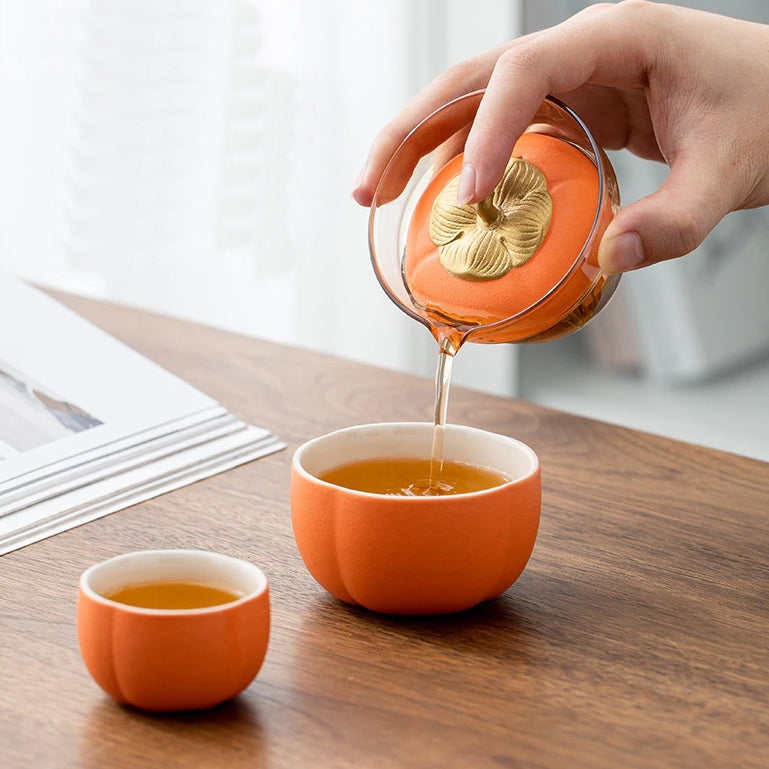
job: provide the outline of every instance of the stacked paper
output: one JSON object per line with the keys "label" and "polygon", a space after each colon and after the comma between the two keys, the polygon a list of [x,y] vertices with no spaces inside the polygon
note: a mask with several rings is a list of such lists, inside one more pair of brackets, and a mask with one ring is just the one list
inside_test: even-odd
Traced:
{"label": "stacked paper", "polygon": [[0,276],[0,554],[283,448],[284,444],[266,429],[241,422],[211,398],[124,345],[41,292],[12,277]]}

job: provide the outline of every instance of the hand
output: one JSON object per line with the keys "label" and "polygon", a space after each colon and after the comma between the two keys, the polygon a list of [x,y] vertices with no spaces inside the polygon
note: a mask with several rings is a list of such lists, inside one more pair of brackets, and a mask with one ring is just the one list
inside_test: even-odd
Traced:
{"label": "hand", "polygon": [[587,123],[599,143],[607,149],[626,148],[639,157],[667,162],[671,172],[657,191],[623,209],[605,231],[598,256],[602,269],[609,275],[687,254],[696,247],[728,212],[769,204],[769,27],[691,9],[639,0],[593,5],[557,26],[522,37],[449,69],[418,94],[376,138],[353,195],[361,205],[369,205],[387,160],[414,126],[443,103],[476,89],[487,88],[467,139],[458,202],[478,202],[488,195],[499,181],[514,144],[547,94],[555,95],[571,106]]}

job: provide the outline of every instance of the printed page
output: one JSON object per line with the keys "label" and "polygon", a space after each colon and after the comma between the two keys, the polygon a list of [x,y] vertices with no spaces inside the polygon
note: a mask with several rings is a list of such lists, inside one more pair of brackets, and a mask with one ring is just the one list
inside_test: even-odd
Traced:
{"label": "printed page", "polygon": [[214,400],[88,322],[44,293],[11,276],[0,275],[0,484],[28,472],[96,450],[114,442],[138,441],[145,431],[159,431],[165,424],[172,430],[174,423],[208,413],[219,405]]}

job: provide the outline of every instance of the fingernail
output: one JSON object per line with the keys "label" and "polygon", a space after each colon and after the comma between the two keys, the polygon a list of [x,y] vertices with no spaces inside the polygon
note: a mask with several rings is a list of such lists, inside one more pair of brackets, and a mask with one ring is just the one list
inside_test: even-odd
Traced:
{"label": "fingernail", "polygon": [[354,191],[361,187],[365,180],[368,175],[369,167],[367,163],[361,170],[356,178],[354,185]]}
{"label": "fingernail", "polygon": [[365,206],[369,206],[371,203],[371,192],[363,187],[369,174],[369,167],[367,163],[361,170],[354,183],[354,187],[351,194],[352,199],[360,205]]}
{"label": "fingernail", "polygon": [[621,273],[639,267],[644,261],[643,245],[639,235],[634,232],[625,232],[602,240],[599,250],[598,258],[599,264],[604,273],[609,274]]}
{"label": "fingernail", "polygon": [[475,170],[473,166],[469,164],[465,164],[462,169],[458,185],[457,194],[457,205],[461,206],[466,204],[471,201],[475,194],[476,176]]}

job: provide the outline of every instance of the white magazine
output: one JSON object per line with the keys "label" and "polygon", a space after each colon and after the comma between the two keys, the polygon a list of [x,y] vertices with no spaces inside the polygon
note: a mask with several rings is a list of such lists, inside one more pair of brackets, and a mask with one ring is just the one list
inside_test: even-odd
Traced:
{"label": "white magazine", "polygon": [[211,398],[123,344],[45,294],[14,277],[0,274],[0,554],[58,532],[285,447],[269,430],[242,423]]}

